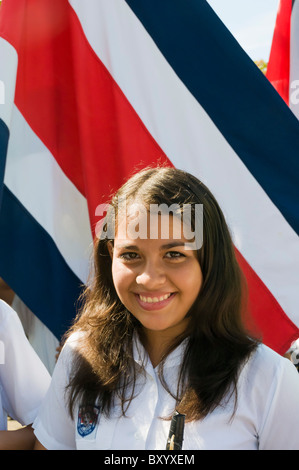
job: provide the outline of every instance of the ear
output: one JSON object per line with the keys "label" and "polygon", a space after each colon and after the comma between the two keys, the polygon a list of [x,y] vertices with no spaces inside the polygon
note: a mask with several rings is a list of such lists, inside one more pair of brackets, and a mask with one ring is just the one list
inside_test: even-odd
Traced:
{"label": "ear", "polygon": [[113,243],[112,241],[108,241],[107,246],[111,259],[113,259],[113,252],[114,246],[113,248]]}

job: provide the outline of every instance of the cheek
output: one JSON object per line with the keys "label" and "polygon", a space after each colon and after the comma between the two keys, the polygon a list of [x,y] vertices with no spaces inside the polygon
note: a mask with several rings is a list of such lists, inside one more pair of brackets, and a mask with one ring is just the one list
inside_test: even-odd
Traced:
{"label": "cheek", "polygon": [[133,279],[133,275],[132,274],[123,264],[118,262],[119,261],[113,261],[112,264],[112,277],[113,281],[116,291],[120,298],[124,296],[126,291]]}
{"label": "cheek", "polygon": [[186,271],[186,273],[181,273],[180,280],[181,285],[182,285],[185,292],[191,297],[195,299],[197,296],[201,288],[202,283],[202,279],[203,279],[201,270],[199,266],[195,265],[192,270],[191,272]]}
{"label": "cheek", "polygon": [[118,290],[118,286],[121,281],[121,273],[119,268],[118,270],[118,263],[113,260],[112,263],[112,277],[114,285],[116,289],[117,290]]}

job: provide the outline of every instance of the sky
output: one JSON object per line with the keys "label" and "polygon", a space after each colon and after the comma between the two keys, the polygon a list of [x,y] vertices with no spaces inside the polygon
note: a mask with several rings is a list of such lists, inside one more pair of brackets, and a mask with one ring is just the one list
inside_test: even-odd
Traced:
{"label": "sky", "polygon": [[242,47],[253,60],[263,60],[268,63],[277,12],[279,4],[279,0],[207,0],[210,5],[214,10],[226,26],[238,41]]}

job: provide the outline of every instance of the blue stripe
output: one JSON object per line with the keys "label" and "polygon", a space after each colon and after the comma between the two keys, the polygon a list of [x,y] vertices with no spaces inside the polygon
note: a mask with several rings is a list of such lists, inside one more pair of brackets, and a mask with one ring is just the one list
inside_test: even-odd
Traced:
{"label": "blue stripe", "polygon": [[4,174],[6,158],[7,148],[8,144],[9,132],[8,128],[4,122],[4,121],[0,119],[0,208],[1,206],[2,192],[3,186]]}
{"label": "blue stripe", "polygon": [[[220,131],[295,231],[299,234],[299,186],[298,182],[299,168],[299,123],[287,106],[265,77],[242,49],[205,0],[190,0],[186,3],[181,0],[125,0],[142,23],[170,65],[211,118]],[[239,177],[230,174],[230,178]]]}
{"label": "blue stripe", "polygon": [[7,282],[23,301],[48,327],[58,339],[70,325],[76,313],[76,304],[80,291],[80,281],[68,266],[49,235],[20,203],[4,184],[2,207],[0,213],[0,276]]}

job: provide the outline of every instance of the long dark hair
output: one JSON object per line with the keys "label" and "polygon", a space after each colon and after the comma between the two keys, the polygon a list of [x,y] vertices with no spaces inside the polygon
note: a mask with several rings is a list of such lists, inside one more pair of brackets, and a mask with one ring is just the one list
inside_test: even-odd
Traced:
{"label": "long dark hair", "polygon": [[[75,354],[70,382],[68,387],[69,407],[71,416],[77,403],[87,407],[97,402],[102,412],[109,416],[116,397],[120,399],[123,416],[134,397],[136,376],[139,372],[133,358],[133,334],[139,334],[142,339],[142,327],[120,301],[114,288],[111,271],[111,260],[108,249],[109,235],[117,217],[119,201],[125,198],[127,203],[138,200],[148,207],[152,204],[203,205],[203,242],[197,253],[203,276],[203,281],[198,297],[189,312],[188,330],[169,347],[168,353],[176,347],[183,339],[187,339],[176,397],[179,411],[186,414],[186,420],[201,419],[222,403],[225,398],[237,393],[236,385],[240,368],[259,343],[249,335],[244,326],[243,317],[246,312],[246,284],[236,258],[231,236],[221,209],[208,188],[195,177],[181,170],[167,167],[146,168],[132,176],[117,193],[110,203],[102,230],[94,245],[94,270],[91,284],[86,289],[84,295],[84,306],[69,334],[77,330],[81,332],[80,346]],[[168,391],[167,384],[163,377],[163,359],[160,366],[161,381]]]}

